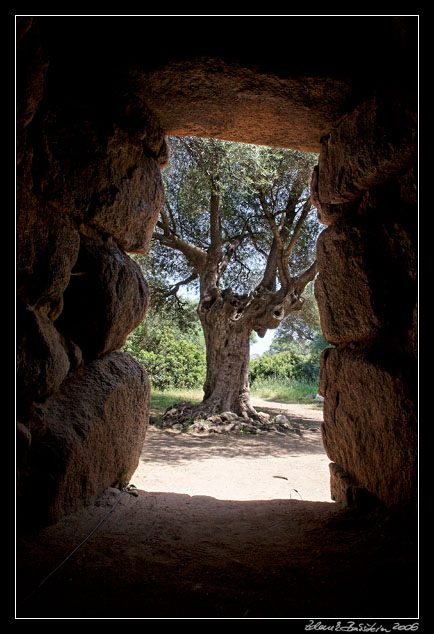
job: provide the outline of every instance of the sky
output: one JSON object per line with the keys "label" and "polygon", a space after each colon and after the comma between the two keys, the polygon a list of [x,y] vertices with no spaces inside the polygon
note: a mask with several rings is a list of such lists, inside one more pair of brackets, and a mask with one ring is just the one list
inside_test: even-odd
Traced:
{"label": "sky", "polygon": [[269,349],[275,333],[275,330],[268,330],[263,338],[256,336],[256,342],[250,345],[250,354],[251,356],[255,354],[261,355]]}

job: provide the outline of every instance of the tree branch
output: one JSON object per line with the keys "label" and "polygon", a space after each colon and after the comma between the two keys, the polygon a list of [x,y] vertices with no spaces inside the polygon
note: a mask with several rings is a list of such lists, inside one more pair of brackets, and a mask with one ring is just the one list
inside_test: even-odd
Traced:
{"label": "tree branch", "polygon": [[282,238],[281,232],[277,226],[273,216],[270,211],[264,195],[261,189],[258,189],[258,194],[261,205],[265,215],[268,221],[273,234],[273,242],[275,249],[275,255],[280,282],[283,287],[288,288],[291,282],[291,278],[289,272],[287,259],[284,252],[284,244]]}
{"label": "tree branch", "polygon": [[276,242],[273,238],[273,240],[268,256],[266,256],[267,261],[266,266],[263,277],[260,285],[269,290],[276,291],[276,277],[278,265],[277,262],[277,247]]}
{"label": "tree branch", "polygon": [[288,258],[292,251],[294,247],[299,234],[303,224],[306,218],[312,207],[310,196],[305,203],[299,218],[298,219],[292,235],[289,243],[285,249],[284,254],[285,258]]}
{"label": "tree branch", "polygon": [[[171,223],[172,223],[171,232],[172,233],[176,235],[176,224],[172,208],[171,207],[166,198],[165,203],[165,204],[169,212]],[[163,208],[162,212],[165,215],[167,227],[169,225],[168,220]]]}
{"label": "tree branch", "polygon": [[185,256],[191,266],[199,271],[203,270],[206,264],[206,253],[201,249],[180,238],[171,231],[167,217],[163,209],[160,213],[161,221],[157,222],[157,226],[163,230],[163,233],[161,233],[154,231],[152,238],[158,241],[163,245],[179,251]]}
{"label": "tree branch", "polygon": [[221,231],[220,208],[220,197],[213,188],[210,199],[210,243],[209,254],[213,261],[219,261],[222,256],[222,238]]}
{"label": "tree branch", "polygon": [[168,292],[164,294],[165,297],[174,296],[176,296],[181,286],[187,285],[197,279],[199,275],[197,271],[193,271],[191,275],[187,278],[186,279],[179,282],[172,287]]}
{"label": "tree branch", "polygon": [[267,219],[275,240],[276,242],[276,246],[283,252],[284,246],[277,226],[274,217],[269,208],[264,195],[262,189],[258,188],[258,195],[262,208]]}
{"label": "tree branch", "polygon": [[241,244],[244,236],[239,236],[231,240],[227,248],[225,254],[222,258],[219,267],[219,276],[223,275],[232,258]]}
{"label": "tree branch", "polygon": [[308,283],[314,279],[318,271],[316,259],[310,267],[296,278],[294,280],[298,293],[301,294]]}

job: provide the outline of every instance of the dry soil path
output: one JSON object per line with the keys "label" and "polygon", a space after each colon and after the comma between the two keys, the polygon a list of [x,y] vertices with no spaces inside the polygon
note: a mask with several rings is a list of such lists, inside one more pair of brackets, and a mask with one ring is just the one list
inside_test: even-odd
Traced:
{"label": "dry soil path", "polygon": [[[31,536],[17,539],[17,618],[137,618],[141,619],[254,618],[281,618],[288,619],[410,617],[417,613],[416,561],[412,539],[386,527],[385,521],[340,510],[329,498],[327,461],[319,432],[322,410],[299,406],[290,408],[290,415],[304,422],[306,429],[301,436],[275,434],[197,437],[150,428],[138,468],[132,479],[137,489],[136,496],[110,488],[96,503]],[[104,522],[56,572],[57,568],[106,516]],[[256,405],[270,410],[271,402]],[[275,407],[286,409],[280,402]]]}
{"label": "dry soil path", "polygon": [[139,466],[131,480],[137,488],[152,491],[211,496],[221,500],[251,500],[296,499],[331,502],[329,482],[329,460],[324,451],[319,427],[322,421],[322,409],[314,406],[293,405],[253,398],[253,404],[260,411],[281,412],[300,425],[301,435],[293,434],[266,433],[259,435],[228,435],[212,434],[205,436],[187,434],[176,431],[164,431],[154,428],[149,428]]}

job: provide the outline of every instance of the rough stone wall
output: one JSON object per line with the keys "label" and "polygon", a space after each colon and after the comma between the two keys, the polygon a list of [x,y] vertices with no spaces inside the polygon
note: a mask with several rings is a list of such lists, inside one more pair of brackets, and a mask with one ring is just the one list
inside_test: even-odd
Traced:
{"label": "rough stone wall", "polygon": [[128,334],[142,321],[147,309],[150,291],[140,269],[127,253],[145,253],[164,198],[160,168],[167,160],[167,151],[162,130],[143,107],[138,113],[133,102],[120,99],[105,113],[80,99],[58,102],[48,95],[50,61],[39,36],[38,24],[31,18],[19,18],[17,26],[17,64],[19,80],[17,95],[17,189],[17,462],[18,468],[17,501],[21,527],[55,520],[63,514],[95,499],[104,488],[131,476],[137,466],[147,426],[150,390],[145,370],[128,355],[119,352]]}
{"label": "rough stone wall", "polygon": [[377,97],[357,107],[352,114],[345,117],[323,138],[319,164],[312,177],[312,194],[320,220],[328,226],[321,234],[317,245],[318,275],[315,288],[324,336],[335,347],[324,351],[321,361],[320,392],[325,398],[322,432],[325,449],[331,461],[331,489],[336,501],[348,502],[355,485],[363,487],[391,509],[407,512],[415,508],[417,496],[417,423],[416,413],[417,377],[417,205],[415,169],[417,121],[410,109]]}
{"label": "rough stone wall", "polygon": [[[392,508],[407,511],[415,506],[417,478],[416,468],[417,234],[415,89],[410,80],[415,67],[414,26],[403,18],[369,21],[371,36],[368,46],[364,27],[357,35],[353,20],[327,20],[326,32],[321,18],[300,28],[299,21],[281,23],[282,38],[271,32],[272,46],[256,48],[250,30],[234,25],[236,56],[224,58],[230,40],[204,30],[201,46],[181,30],[155,44],[148,36],[153,25],[122,20],[123,37],[118,20],[78,22],[67,32],[64,19],[17,18],[17,423],[18,509],[20,528],[46,522],[95,499],[103,489],[134,472],[147,428],[150,384],[142,367],[119,351],[128,335],[145,316],[149,291],[142,274],[128,254],[145,253],[164,198],[160,170],[168,161],[164,134],[193,134],[321,152],[318,167],[313,174],[311,191],[320,219],[327,227],[317,244],[318,274],[316,292],[325,338],[336,347],[325,352],[321,362],[320,389],[325,398],[323,434],[325,448],[331,460],[331,490],[338,501],[362,487]],[[287,57],[288,27],[292,28],[290,42],[327,41],[320,54]],[[262,23],[255,23],[262,39]]]}

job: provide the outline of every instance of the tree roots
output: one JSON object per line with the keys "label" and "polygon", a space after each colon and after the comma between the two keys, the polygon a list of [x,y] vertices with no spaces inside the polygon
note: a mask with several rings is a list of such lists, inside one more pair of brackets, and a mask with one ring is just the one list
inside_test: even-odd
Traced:
{"label": "tree roots", "polygon": [[206,402],[198,404],[193,404],[189,402],[182,402],[173,405],[167,409],[161,421],[151,420],[151,423],[163,429],[170,429],[202,435],[214,433],[233,434],[258,434],[270,432],[286,434],[302,435],[298,423],[291,423],[287,416],[280,415],[273,417],[263,412],[256,412],[250,416],[240,416],[232,412],[214,413],[212,406]]}

